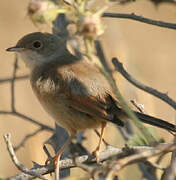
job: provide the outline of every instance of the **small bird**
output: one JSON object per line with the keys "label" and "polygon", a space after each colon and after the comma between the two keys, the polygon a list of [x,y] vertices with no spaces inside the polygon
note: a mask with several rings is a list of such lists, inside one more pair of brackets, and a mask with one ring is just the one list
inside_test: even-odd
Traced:
{"label": "small bird", "polygon": [[[51,115],[58,125],[66,129],[70,136],[69,138],[60,150],[56,154],[55,159],[57,162],[66,147],[79,131],[101,127],[101,132],[98,145],[94,152],[98,160],[98,155],[103,135],[103,132],[107,122],[112,122],[119,126],[123,126],[128,117],[124,110],[121,107],[114,95],[111,87],[106,79],[96,66],[92,62],[85,58],[76,57],[69,52],[66,47],[66,42],[61,38],[48,33],[35,32],[27,35],[20,39],[15,46],[7,49],[7,51],[16,52],[20,54],[25,63],[30,68],[30,80],[32,88],[39,101],[46,111]],[[174,132],[176,132],[176,126],[163,120],[144,114],[135,111],[136,116],[143,122],[152,125]]]}

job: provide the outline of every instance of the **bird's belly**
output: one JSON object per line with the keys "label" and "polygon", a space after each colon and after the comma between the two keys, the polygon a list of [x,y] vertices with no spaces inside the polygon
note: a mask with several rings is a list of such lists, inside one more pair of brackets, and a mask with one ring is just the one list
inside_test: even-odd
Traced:
{"label": "bird's belly", "polygon": [[52,117],[53,117],[57,124],[64,128],[70,133],[75,133],[79,131],[92,128],[96,128],[100,126],[103,120],[89,116],[86,114],[73,109],[74,108],[69,107],[69,105],[62,96],[55,98],[57,97],[51,97],[47,96],[45,97],[38,97],[40,101],[40,102],[44,108],[50,115]]}

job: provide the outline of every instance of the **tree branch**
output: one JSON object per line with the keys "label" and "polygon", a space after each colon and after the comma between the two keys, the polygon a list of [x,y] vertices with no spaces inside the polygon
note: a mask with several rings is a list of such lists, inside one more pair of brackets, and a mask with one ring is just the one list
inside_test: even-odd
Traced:
{"label": "tree branch", "polygon": [[46,129],[40,128],[35,131],[26,135],[25,136],[18,145],[14,147],[14,151],[18,151],[21,147],[23,147],[26,141],[30,138],[36,135],[40,132]]}
{"label": "tree branch", "polygon": [[50,131],[54,132],[54,129],[48,126],[33,119],[27,116],[16,111],[15,104],[15,84],[16,80],[22,80],[29,77],[28,76],[28,75],[17,77],[16,78],[16,74],[18,69],[18,59],[17,54],[15,57],[12,75],[12,78],[2,79],[1,78],[0,83],[10,82],[11,88],[10,87],[11,95],[11,110],[9,111],[0,111],[0,114],[7,114],[19,117],[28,121],[36,125],[40,126],[40,127],[43,131],[44,129]]}
{"label": "tree branch", "polygon": [[161,21],[154,20],[152,19],[146,18],[142,16],[135,15],[134,13],[129,14],[115,13],[105,13],[101,16],[103,17],[114,18],[120,18],[133,20],[148,24],[149,24],[161,27],[170,29],[174,29],[175,31],[176,27],[176,24],[174,23],[169,23]]}
{"label": "tree branch", "polygon": [[[115,157],[115,163],[120,162],[125,162],[121,168],[132,163],[138,162],[141,160],[146,160],[150,157],[155,156],[164,152],[170,152],[176,149],[176,144],[174,143],[162,143],[155,147],[149,146],[136,146],[125,148],[116,148],[109,146],[108,147],[105,151],[100,152],[99,158],[100,162],[107,160],[111,161],[109,162],[114,162],[112,158]],[[81,164],[83,163],[89,165],[89,169],[92,170],[91,166],[92,162],[93,164],[94,169],[99,170],[99,165],[95,164],[96,160],[92,155],[82,155],[84,156],[79,156],[75,158],[62,160],[60,162],[60,169],[74,168],[77,164],[78,166],[86,169],[86,166],[82,166]],[[48,174],[52,172],[54,172],[54,167],[50,165],[43,165],[45,166],[38,165],[37,168],[32,168],[31,170],[36,173],[41,175]],[[30,179],[33,177],[30,175],[25,175],[24,173],[20,173],[10,178],[15,178],[16,180],[21,179]],[[103,171],[102,167],[101,168]]]}
{"label": "tree branch", "polygon": [[10,140],[11,136],[10,134],[5,134],[4,137],[4,139],[6,143],[8,151],[13,162],[18,169],[24,173],[29,175],[33,177],[37,177],[44,180],[48,180],[40,174],[36,172],[35,172],[32,170],[30,170],[24,166],[24,165],[20,163],[15,154],[12,144]]}
{"label": "tree branch", "polygon": [[[171,157],[171,162],[167,169],[166,170],[164,174],[162,179],[165,180],[175,180],[176,176],[176,151],[173,151]],[[176,136],[174,139],[174,142],[176,142]]]}
{"label": "tree branch", "polygon": [[176,102],[169,97],[166,93],[162,93],[155,89],[145,85],[135,79],[123,68],[123,64],[119,62],[117,58],[113,58],[112,61],[114,65],[116,70],[126,79],[135,86],[144,91],[149,93],[150,94],[151,94],[156,97],[162,100],[168,104],[173,108],[176,110]]}
{"label": "tree branch", "polygon": [[[14,79],[13,78],[2,78],[4,79],[0,79],[0,84],[10,82]],[[21,76],[18,76],[15,78],[16,82],[18,80],[23,80],[29,78],[29,75],[25,75]]]}
{"label": "tree branch", "polygon": [[44,130],[44,129],[49,131],[54,132],[54,128],[51,127],[35,120],[25,115],[18,112],[4,111],[0,111],[0,114],[3,115],[8,115],[6,114],[19,117],[32,123],[39,126]]}
{"label": "tree branch", "polygon": [[126,156],[126,157],[119,160],[118,158],[116,162],[112,162],[112,165],[110,169],[112,169],[113,170],[115,174],[117,174],[119,170],[120,170],[128,165],[141,161],[144,161],[149,158],[160,154],[163,153],[169,152],[170,151],[174,151],[176,148],[176,144],[175,143],[171,144],[165,146],[161,146],[159,145],[151,150],[147,151],[144,151],[140,153],[136,153],[131,155],[132,156]]}

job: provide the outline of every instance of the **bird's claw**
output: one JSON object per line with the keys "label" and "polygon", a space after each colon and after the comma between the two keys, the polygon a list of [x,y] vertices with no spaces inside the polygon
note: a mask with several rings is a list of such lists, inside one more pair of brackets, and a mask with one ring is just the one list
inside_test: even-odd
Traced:
{"label": "bird's claw", "polygon": [[55,159],[52,157],[48,157],[46,161],[45,160],[45,165],[54,165],[55,163]]}

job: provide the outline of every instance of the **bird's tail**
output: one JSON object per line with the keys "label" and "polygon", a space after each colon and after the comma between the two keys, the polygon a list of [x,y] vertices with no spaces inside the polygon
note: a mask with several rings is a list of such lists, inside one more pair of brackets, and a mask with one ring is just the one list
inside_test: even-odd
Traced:
{"label": "bird's tail", "polygon": [[160,128],[168,130],[174,132],[176,132],[176,125],[170,123],[160,119],[144,114],[143,114],[139,112],[135,112],[136,115],[139,119],[141,121],[144,123],[159,127]]}

